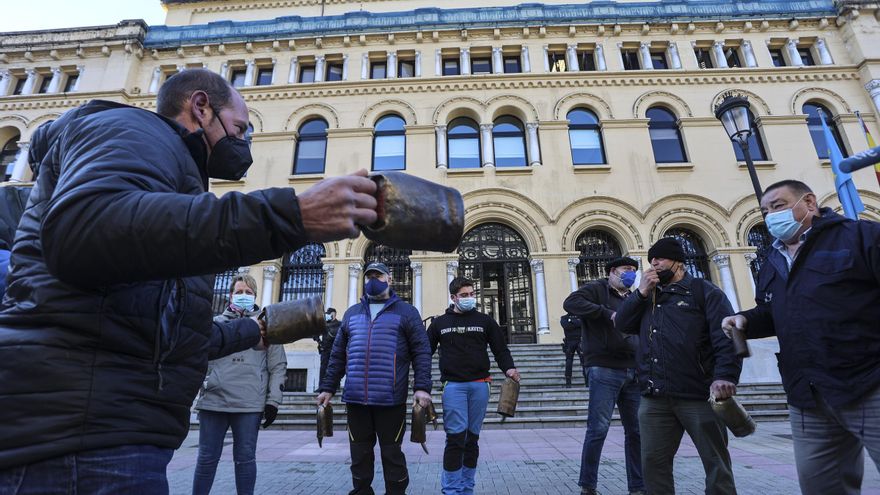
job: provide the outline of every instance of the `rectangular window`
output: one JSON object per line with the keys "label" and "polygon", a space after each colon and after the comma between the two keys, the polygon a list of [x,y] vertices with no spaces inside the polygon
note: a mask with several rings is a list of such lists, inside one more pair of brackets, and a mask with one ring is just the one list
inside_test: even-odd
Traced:
{"label": "rectangular window", "polygon": [[733,68],[737,68],[742,67],[737,48],[733,47],[725,49],[725,56],[727,63],[728,67]]}
{"label": "rectangular window", "polygon": [[596,164],[600,164],[604,163],[604,159],[600,134],[598,130],[580,129],[569,130],[572,152],[573,165]]}
{"label": "rectangular window", "polygon": [[231,72],[230,81],[233,87],[237,88],[241,88],[245,85],[246,77],[246,69],[233,69]]}
{"label": "rectangular window", "polygon": [[488,74],[492,73],[492,64],[490,58],[472,58],[472,62],[471,62],[473,74]]}
{"label": "rectangular window", "polygon": [[262,86],[271,85],[272,81],[273,73],[273,67],[267,67],[265,68],[259,68],[256,83],[257,86]]}
{"label": "rectangular window", "polygon": [[48,89],[51,83],[51,77],[47,76],[43,76],[42,75],[40,84],[37,93],[42,94],[48,93]]}
{"label": "rectangular window", "polygon": [[594,54],[592,51],[578,51],[577,53],[580,71],[596,71],[596,66]]}
{"label": "rectangular window", "polygon": [[304,174],[323,173],[324,169],[327,143],[326,139],[320,139],[316,140],[304,140],[299,143],[295,173],[298,174]]}
{"label": "rectangular window", "polygon": [[654,69],[659,70],[669,69],[667,61],[665,52],[651,52],[650,56],[651,56],[652,65]]}
{"label": "rectangular window", "polygon": [[383,61],[379,62],[372,62],[371,66],[370,79],[383,79],[387,77],[386,70],[387,69],[386,62]]}
{"label": "rectangular window", "polygon": [[804,66],[815,66],[815,61],[813,57],[812,52],[810,48],[798,48],[798,52],[802,60]]}
{"label": "rectangular window", "polygon": [[639,55],[638,50],[625,50],[620,54],[622,55],[624,70],[640,70],[640,66]]}
{"label": "rectangular window", "polygon": [[699,69],[710,69],[714,67],[711,57],[710,50],[706,48],[695,48],[695,54],[697,61]]}
{"label": "rectangular window", "polygon": [[15,95],[21,95],[25,84],[26,79],[22,77],[16,79],[14,87],[12,94]]}
{"label": "rectangular window", "polygon": [[460,75],[460,63],[459,59],[450,58],[448,59],[443,59],[443,76],[451,76]]}
{"label": "rectangular window", "polygon": [[784,58],[782,49],[776,48],[778,49],[771,49],[769,50],[773,63],[774,67],[784,67],[787,65]]}
{"label": "rectangular window", "polygon": [[343,81],[343,62],[332,62],[327,64],[325,79],[327,81]]}
{"label": "rectangular window", "polygon": [[415,77],[415,60],[398,60],[398,77],[403,78]]}
{"label": "rectangular window", "polygon": [[519,56],[505,56],[503,59],[504,69],[503,73],[522,73],[521,60]]}
{"label": "rectangular window", "polygon": [[567,72],[567,65],[565,56],[564,52],[548,52],[548,60],[551,73],[558,72]]}
{"label": "rectangular window", "polygon": [[313,83],[315,80],[315,65],[304,65],[300,69],[299,83]]}
{"label": "rectangular window", "polygon": [[67,79],[63,90],[65,93],[73,91],[73,88],[75,88],[79,77],[79,73],[77,73],[67,75]]}

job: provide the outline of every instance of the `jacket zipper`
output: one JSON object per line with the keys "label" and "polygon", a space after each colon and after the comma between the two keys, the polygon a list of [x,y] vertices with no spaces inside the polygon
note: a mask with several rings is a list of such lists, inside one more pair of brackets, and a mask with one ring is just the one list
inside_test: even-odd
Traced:
{"label": "jacket zipper", "polygon": [[367,347],[365,368],[364,391],[364,398],[365,404],[368,400],[368,394],[369,372],[370,357],[371,343],[371,336],[373,325],[373,321],[371,318],[368,328],[368,337]]}

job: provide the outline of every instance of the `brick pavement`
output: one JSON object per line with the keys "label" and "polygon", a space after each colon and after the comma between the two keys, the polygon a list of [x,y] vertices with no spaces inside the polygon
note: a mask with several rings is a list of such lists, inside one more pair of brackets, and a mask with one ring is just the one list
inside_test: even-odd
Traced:
{"label": "brick pavement", "polygon": [[[484,430],[480,440],[481,452],[476,491],[483,494],[525,495],[542,494],[579,494],[577,481],[584,430],[579,428],[548,429]],[[345,494],[350,487],[347,435],[344,430],[324,440],[324,448],[319,450],[313,431],[270,430],[260,432],[257,455],[258,467],[257,494]],[[730,447],[739,494],[787,495],[799,493],[796,477],[788,422],[760,423],[757,434],[743,439],[731,438]],[[442,431],[429,431],[428,444],[430,454],[426,455],[418,445],[406,441],[404,447],[410,470],[410,494],[438,494],[444,436]],[[622,427],[612,427],[605,445],[600,473],[599,492],[605,495],[627,494]],[[703,469],[692,443],[686,435],[675,464],[677,491],[681,494],[704,494]],[[181,448],[175,455],[168,469],[172,494],[190,494],[192,476],[197,454],[198,431],[192,431]],[[212,493],[222,495],[235,493],[230,435],[227,440]],[[867,456],[863,495],[880,495],[880,475]],[[378,493],[383,493],[381,467],[377,450],[377,473],[374,483]]]}

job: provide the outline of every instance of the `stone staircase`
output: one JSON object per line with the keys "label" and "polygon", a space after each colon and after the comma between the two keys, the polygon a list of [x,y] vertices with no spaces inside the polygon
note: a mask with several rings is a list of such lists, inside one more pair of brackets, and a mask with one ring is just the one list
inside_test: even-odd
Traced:
{"label": "stone staircase", "polygon": [[[515,363],[522,376],[521,389],[515,417],[506,419],[502,424],[500,415],[495,412],[503,376],[492,360],[492,391],[484,428],[540,428],[585,427],[589,402],[589,392],[585,387],[583,375],[578,372],[579,363],[576,357],[573,381],[571,388],[565,387],[564,370],[564,355],[559,344],[510,345]],[[788,419],[787,402],[781,383],[769,384],[741,384],[738,388],[738,399],[757,421],[782,421]],[[271,428],[315,430],[315,393],[284,393],[284,399],[276,421]],[[436,409],[442,420],[441,386],[436,356],[433,363],[434,390],[433,395]],[[334,424],[341,429],[345,427],[345,407],[340,400],[341,392],[334,399]],[[619,418],[615,409],[612,424],[619,425]]]}

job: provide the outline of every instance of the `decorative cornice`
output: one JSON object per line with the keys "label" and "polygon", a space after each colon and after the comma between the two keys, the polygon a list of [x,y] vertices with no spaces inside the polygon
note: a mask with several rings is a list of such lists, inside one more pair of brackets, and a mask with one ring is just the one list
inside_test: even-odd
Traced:
{"label": "decorative cornice", "polygon": [[718,0],[711,2],[688,0],[657,2],[604,2],[558,5],[525,4],[501,7],[482,7],[451,9],[426,8],[409,11],[382,13],[356,11],[338,15],[315,17],[288,16],[269,20],[235,22],[222,21],[199,25],[181,26],[153,26],[147,33],[145,45],[150,48],[161,48],[192,44],[249,40],[274,40],[280,38],[337,35],[348,35],[356,33],[443,29],[520,27],[561,24],[565,25],[634,24],[681,21],[718,20],[737,20],[745,18],[776,19],[836,17],[837,11],[832,0],[808,0],[794,1],[772,0]]}

